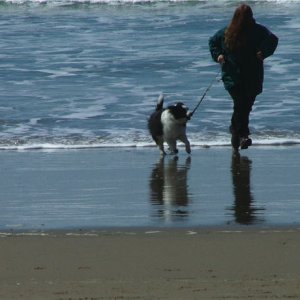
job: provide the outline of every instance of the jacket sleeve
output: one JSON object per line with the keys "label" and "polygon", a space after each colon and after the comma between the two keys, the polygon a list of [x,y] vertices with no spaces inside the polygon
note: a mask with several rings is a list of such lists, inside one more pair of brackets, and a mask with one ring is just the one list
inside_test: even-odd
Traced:
{"label": "jacket sleeve", "polygon": [[224,50],[222,45],[223,43],[225,29],[221,29],[212,36],[209,40],[209,49],[213,60],[216,62],[219,55],[224,54]]}
{"label": "jacket sleeve", "polygon": [[266,28],[262,26],[261,27],[263,38],[259,48],[261,48],[258,50],[262,51],[264,59],[272,55],[275,51],[277,47],[278,43],[278,37],[271,32]]}

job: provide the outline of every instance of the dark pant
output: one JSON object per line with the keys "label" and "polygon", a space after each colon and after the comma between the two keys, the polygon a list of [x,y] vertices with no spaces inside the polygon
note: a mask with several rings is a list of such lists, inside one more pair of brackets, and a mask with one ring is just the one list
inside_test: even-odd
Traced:
{"label": "dark pant", "polygon": [[256,95],[250,95],[240,86],[238,86],[233,88],[228,91],[233,100],[233,112],[231,120],[231,132],[241,137],[246,137],[250,134],[249,127],[249,116],[253,105],[255,101]]}

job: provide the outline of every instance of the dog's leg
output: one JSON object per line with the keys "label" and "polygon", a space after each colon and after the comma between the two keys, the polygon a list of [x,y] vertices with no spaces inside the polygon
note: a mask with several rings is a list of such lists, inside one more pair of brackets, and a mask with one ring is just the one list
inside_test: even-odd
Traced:
{"label": "dog's leg", "polygon": [[161,156],[167,155],[166,154],[166,152],[164,150],[164,142],[163,138],[158,138],[156,142],[158,147],[159,147]]}
{"label": "dog's leg", "polygon": [[184,136],[180,137],[180,139],[185,145],[186,152],[189,154],[191,153],[190,143],[186,135],[182,135]]}
{"label": "dog's leg", "polygon": [[168,140],[166,141],[169,147],[170,152],[172,153],[170,154],[177,154],[178,152],[177,147],[176,140]]}

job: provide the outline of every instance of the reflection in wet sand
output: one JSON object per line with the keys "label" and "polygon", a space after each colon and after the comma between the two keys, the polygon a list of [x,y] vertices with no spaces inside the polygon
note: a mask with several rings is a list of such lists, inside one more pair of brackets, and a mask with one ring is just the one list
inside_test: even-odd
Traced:
{"label": "reflection in wet sand", "polygon": [[235,221],[240,224],[249,225],[262,222],[262,220],[258,218],[259,211],[264,210],[253,206],[254,200],[253,195],[251,191],[251,171],[252,161],[248,157],[244,156],[240,156],[239,152],[232,155],[232,163],[231,168],[233,187],[234,196],[235,200],[232,209],[234,212]]}
{"label": "reflection in wet sand", "polygon": [[188,181],[188,173],[191,163],[191,159],[189,156],[185,162],[180,164],[178,161],[178,157],[173,157],[171,158],[161,158],[157,164],[155,164],[149,181],[150,185],[150,201],[156,209],[155,217],[163,218],[168,221],[177,221],[188,216],[188,207],[189,197],[187,179]]}

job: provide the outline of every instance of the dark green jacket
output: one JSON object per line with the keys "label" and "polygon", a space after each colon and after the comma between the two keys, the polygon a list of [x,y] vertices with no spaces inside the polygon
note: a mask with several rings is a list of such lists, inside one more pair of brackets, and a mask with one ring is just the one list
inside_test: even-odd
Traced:
{"label": "dark green jacket", "polygon": [[263,86],[264,73],[263,62],[257,58],[257,52],[261,51],[263,55],[263,58],[266,58],[274,53],[278,43],[278,38],[265,27],[256,23],[251,31],[247,35],[246,45],[242,51],[231,52],[225,45],[224,38],[226,27],[220,30],[213,36],[209,40],[209,47],[213,60],[217,62],[217,58],[222,53],[225,57],[225,62],[222,66],[222,79],[226,90],[230,90],[233,86],[241,85],[246,88],[248,93],[252,95],[257,95],[262,92]]}

